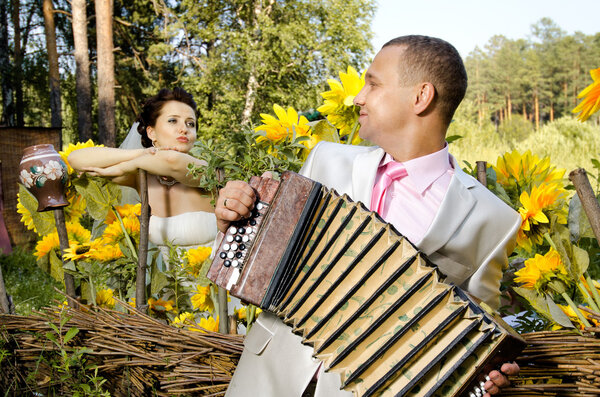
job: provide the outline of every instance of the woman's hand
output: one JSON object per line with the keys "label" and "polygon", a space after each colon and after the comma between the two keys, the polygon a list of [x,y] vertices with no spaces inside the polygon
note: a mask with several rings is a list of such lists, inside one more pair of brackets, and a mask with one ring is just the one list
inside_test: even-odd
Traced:
{"label": "woman's hand", "polygon": [[501,388],[506,387],[510,385],[510,381],[508,380],[507,375],[516,375],[520,372],[520,368],[517,363],[504,363],[501,367],[500,371],[494,370],[490,372],[489,376],[490,380],[485,381],[484,387],[486,390],[488,392],[481,397],[490,397],[491,395],[499,393]]}
{"label": "woman's hand", "polygon": [[120,163],[115,165],[107,167],[85,167],[81,170],[91,176],[98,176],[110,178],[122,177],[123,176],[134,171],[136,169],[129,169],[123,165],[127,163]]}

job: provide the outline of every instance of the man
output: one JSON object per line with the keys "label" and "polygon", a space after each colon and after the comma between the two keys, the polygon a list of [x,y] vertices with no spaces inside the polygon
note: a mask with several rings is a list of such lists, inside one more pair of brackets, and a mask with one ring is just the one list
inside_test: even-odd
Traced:
{"label": "man", "polygon": [[[498,308],[500,280],[521,221],[521,217],[470,176],[466,175],[448,152],[445,136],[449,124],[466,91],[467,78],[463,63],[455,48],[443,40],[421,36],[404,36],[392,40],[383,46],[366,73],[364,86],[353,102],[360,107],[360,136],[379,147],[362,147],[323,143],[314,148],[301,170],[302,174],[363,203],[393,225],[431,259],[448,278],[493,307]],[[322,372],[319,361],[311,358],[312,348],[300,344],[301,338],[272,314],[264,312],[246,338],[244,352],[226,396],[300,396],[313,377],[318,377],[314,396],[351,396],[348,392],[340,391],[339,375]],[[244,182],[234,181],[221,190],[215,212],[220,230],[225,231],[229,222],[248,216],[254,202],[254,192]],[[492,371],[485,385],[487,392],[494,394],[509,382],[500,371]],[[517,365],[505,363],[501,369],[506,374],[516,374],[519,369]]]}

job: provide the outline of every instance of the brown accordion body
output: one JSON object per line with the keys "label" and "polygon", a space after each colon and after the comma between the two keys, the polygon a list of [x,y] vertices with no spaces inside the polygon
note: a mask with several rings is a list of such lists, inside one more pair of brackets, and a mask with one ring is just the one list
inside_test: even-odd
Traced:
{"label": "brown accordion body", "polygon": [[280,181],[253,177],[250,183],[257,192],[259,201],[250,219],[232,225],[224,236],[208,274],[209,278],[241,299],[275,313],[314,349],[314,356],[322,360],[327,371],[339,373],[343,388],[359,396],[460,396],[479,386],[482,376],[501,363],[514,358],[526,343],[509,327],[454,285],[444,283],[443,276],[429,260],[392,227],[362,205],[295,173],[285,172]]}

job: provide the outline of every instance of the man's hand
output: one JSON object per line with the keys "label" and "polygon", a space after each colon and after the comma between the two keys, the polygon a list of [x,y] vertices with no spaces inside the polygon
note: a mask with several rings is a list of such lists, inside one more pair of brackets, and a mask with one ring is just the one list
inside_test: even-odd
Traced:
{"label": "man's hand", "polygon": [[216,203],[215,212],[218,228],[221,232],[225,232],[231,222],[239,220],[243,218],[248,218],[250,215],[255,203],[256,197],[255,193],[248,183],[241,181],[229,181],[224,188],[219,191],[219,196]]}
{"label": "man's hand", "polygon": [[490,397],[491,395],[499,393],[499,392],[502,387],[506,387],[510,385],[510,381],[508,380],[507,375],[517,375],[520,370],[518,364],[514,363],[504,363],[501,367],[500,371],[494,370],[489,373],[490,380],[486,381],[484,387],[486,390],[488,392],[481,397]]}
{"label": "man's hand", "polygon": [[[220,190],[215,209],[215,213],[217,220],[217,226],[220,231],[225,233],[230,223],[250,216],[256,200],[256,195],[254,190],[248,183],[241,181],[229,181],[224,188]],[[272,174],[269,170],[262,174],[262,178],[273,178]]]}

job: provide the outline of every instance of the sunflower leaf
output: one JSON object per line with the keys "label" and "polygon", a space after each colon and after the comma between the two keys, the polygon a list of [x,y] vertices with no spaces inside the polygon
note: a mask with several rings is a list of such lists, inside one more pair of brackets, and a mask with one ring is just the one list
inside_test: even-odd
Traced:
{"label": "sunflower leaf", "polygon": [[36,230],[39,236],[44,236],[55,231],[55,223],[53,211],[37,212],[38,204],[36,199],[23,185],[19,184],[19,196],[21,204],[30,212]]}
{"label": "sunflower leaf", "polygon": [[120,203],[121,195],[121,191],[116,184],[103,178],[94,177],[90,177],[84,174],[82,177],[74,179],[72,182],[78,192],[86,199],[88,213],[96,220],[101,220],[105,219],[112,206],[116,206]]}

